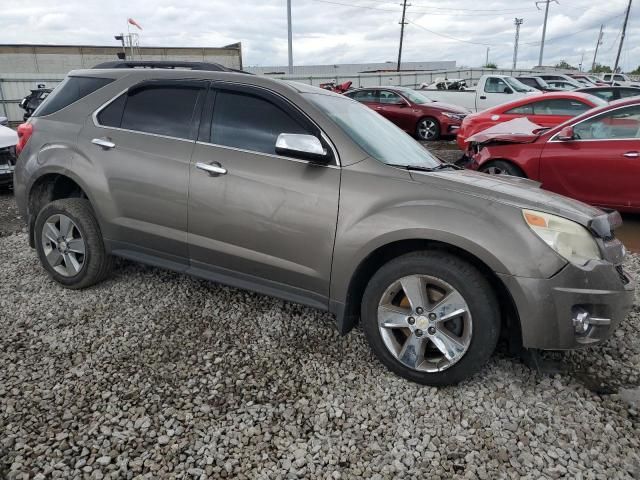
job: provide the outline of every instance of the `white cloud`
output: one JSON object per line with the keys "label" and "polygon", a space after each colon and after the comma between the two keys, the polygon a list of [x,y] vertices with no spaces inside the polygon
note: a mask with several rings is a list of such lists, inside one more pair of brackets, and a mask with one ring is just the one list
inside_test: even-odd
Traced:
{"label": "white cloud", "polygon": [[[26,6],[18,3],[3,5],[0,17],[0,29],[5,43],[116,44],[113,35],[126,30],[126,18],[133,17],[142,25],[141,40],[143,45],[178,46],[218,46],[242,40],[245,65],[283,65],[287,60],[286,0],[244,0],[233,2],[222,0],[115,0],[68,0],[64,3],[47,0],[30,0]],[[524,18],[519,53],[519,66],[528,67],[537,64],[543,12],[536,10],[533,0],[510,1],[506,0],[439,2],[432,0],[412,0],[406,16],[412,23],[406,26],[403,60],[456,60],[459,65],[475,66],[484,63],[486,51],[484,44],[490,44],[490,59],[505,67],[511,66],[513,47],[514,17]],[[313,0],[293,0],[294,60],[297,64],[382,61],[395,60],[397,55],[401,9],[398,1],[372,0]],[[577,66],[584,54],[584,66],[590,65],[600,23],[606,23],[604,42],[600,49],[599,61],[608,65],[614,62],[626,0],[610,0],[605,3],[588,0],[560,0],[560,4],[551,3],[544,64],[552,64],[564,59]],[[626,70],[640,65],[640,17],[637,7],[632,12],[621,63]]]}

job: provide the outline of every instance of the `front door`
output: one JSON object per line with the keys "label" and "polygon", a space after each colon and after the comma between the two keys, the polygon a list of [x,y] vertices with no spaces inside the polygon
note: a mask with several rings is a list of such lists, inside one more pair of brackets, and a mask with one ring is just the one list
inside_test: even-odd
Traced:
{"label": "front door", "polygon": [[104,179],[104,184],[96,185],[110,200],[97,206],[101,215],[103,234],[113,249],[124,255],[133,251],[188,265],[187,234],[187,207],[190,160],[195,143],[195,127],[208,82],[186,80],[144,81],[134,86],[97,112],[95,118],[89,117],[79,138],[79,149],[91,159],[93,172],[86,172],[91,178]]}
{"label": "front door", "polygon": [[411,133],[415,133],[416,125],[416,115],[408,102],[398,94],[394,92],[386,90],[381,90],[379,94],[379,103],[375,108],[379,113],[407,132]]}
{"label": "front door", "polygon": [[[189,226],[189,246],[192,269],[197,273],[229,283],[327,308],[330,273],[338,210],[340,170],[335,158],[327,165],[278,155],[274,150],[279,133],[310,134],[320,138],[320,130],[285,99],[265,89],[242,85],[219,84],[210,94],[206,104],[199,139],[196,145],[190,169]],[[215,165],[222,173],[208,172],[203,165]]]}
{"label": "front door", "polygon": [[640,177],[640,106],[628,106],[609,111],[582,121],[574,126],[575,140],[561,141],[554,137],[545,145],[541,159],[541,179],[546,189],[572,197],[594,205],[616,208],[640,207],[640,189],[637,182]]}

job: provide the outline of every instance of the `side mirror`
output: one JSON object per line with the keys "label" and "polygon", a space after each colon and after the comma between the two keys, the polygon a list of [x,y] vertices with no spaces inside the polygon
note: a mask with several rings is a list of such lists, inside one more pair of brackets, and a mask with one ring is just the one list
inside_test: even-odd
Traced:
{"label": "side mirror", "polygon": [[408,106],[406,102],[402,101],[398,102],[395,105],[402,108]]}
{"label": "side mirror", "polygon": [[0,116],[0,125],[5,126],[9,125],[8,124],[8,118],[3,116]]}
{"label": "side mirror", "polygon": [[565,126],[567,127],[562,128],[559,133],[558,133],[556,138],[561,141],[570,141],[575,139],[575,137],[574,130],[572,126]]}
{"label": "side mirror", "polygon": [[318,138],[312,135],[302,134],[297,134],[281,133],[277,138],[275,148],[276,153],[283,155],[310,160],[321,163],[325,163],[329,161],[329,156]]}
{"label": "side mirror", "polygon": [[511,88],[507,86],[508,87],[505,87],[503,92],[506,94],[513,94],[513,92]]}

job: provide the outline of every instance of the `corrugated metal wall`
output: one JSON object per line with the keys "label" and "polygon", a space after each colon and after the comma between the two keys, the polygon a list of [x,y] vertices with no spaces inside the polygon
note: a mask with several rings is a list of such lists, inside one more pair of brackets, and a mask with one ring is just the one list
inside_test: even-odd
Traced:
{"label": "corrugated metal wall", "polygon": [[38,84],[45,84],[47,88],[54,88],[66,76],[63,74],[0,74],[0,116],[4,116],[8,118],[10,122],[14,123],[22,121],[24,112],[18,105],[21,100],[33,89],[37,88]]}

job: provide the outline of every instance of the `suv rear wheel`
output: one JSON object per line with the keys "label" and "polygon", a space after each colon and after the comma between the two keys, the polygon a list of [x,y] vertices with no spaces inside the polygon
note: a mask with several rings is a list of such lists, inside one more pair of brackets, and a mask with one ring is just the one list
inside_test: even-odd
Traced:
{"label": "suv rear wheel", "polygon": [[103,280],[111,270],[112,259],[106,252],[98,224],[88,201],[80,198],[70,198],[55,201],[48,204],[38,214],[35,224],[35,246],[42,265],[52,278],[65,287],[75,289],[85,288]]}
{"label": "suv rear wheel", "polygon": [[364,332],[371,347],[378,359],[392,371],[410,380],[427,385],[438,386],[455,384],[475,373],[488,361],[496,346],[500,327],[500,316],[496,297],[488,281],[474,266],[449,253],[424,251],[401,256],[387,263],[374,274],[366,288],[361,307]]}

